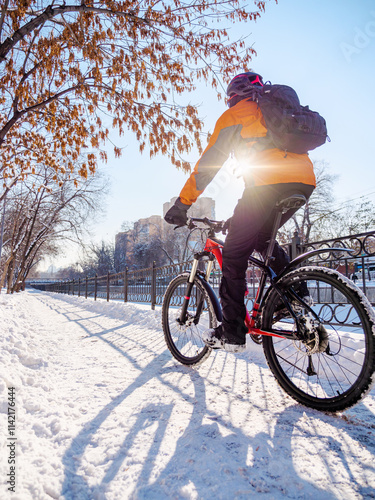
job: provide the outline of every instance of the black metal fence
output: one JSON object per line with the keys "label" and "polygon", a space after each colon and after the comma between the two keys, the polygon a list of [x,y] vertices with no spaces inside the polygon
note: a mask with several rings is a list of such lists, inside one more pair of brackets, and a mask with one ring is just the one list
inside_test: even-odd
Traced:
{"label": "black metal fence", "polygon": [[[327,251],[312,258],[310,262],[318,265],[335,269],[351,279],[361,288],[371,303],[375,305],[375,231],[374,231],[327,240],[310,243],[300,249],[305,252],[316,249],[327,249]],[[352,254],[345,251],[329,250],[333,248],[348,248],[352,249]]]}
{"label": "black metal fence", "polygon": [[[125,270],[124,272],[102,276],[89,277],[73,280],[41,284],[29,284],[34,287],[42,290],[73,295],[88,298],[112,300],[119,300],[126,302],[149,303],[153,309],[158,305],[162,304],[164,293],[171,279],[180,273],[190,269],[191,261],[158,267],[154,263],[152,267],[139,270]],[[305,264],[316,264],[338,270],[346,276],[354,280],[367,296],[371,303],[375,305],[375,231],[311,243],[304,246],[300,245],[298,236],[295,236],[290,244],[286,246],[292,258],[299,253],[314,249],[323,248],[328,250],[314,257]],[[247,301],[252,302],[256,294],[260,275],[259,270],[250,265],[247,271],[248,292]],[[221,277],[221,272],[216,262],[209,279],[211,284],[217,293]],[[353,249],[353,253],[329,249],[343,247]]]}
{"label": "black metal fence", "polygon": [[189,269],[191,265],[191,261],[180,263],[160,267],[156,267],[155,262],[152,267],[139,270],[135,270],[129,271],[127,268],[124,272],[113,274],[107,273],[107,275],[82,278],[51,283],[30,283],[30,286],[42,290],[73,295],[80,297],[111,300],[119,300],[127,302],[150,303],[153,309],[157,304],[161,304],[165,290],[173,277],[182,272]]}

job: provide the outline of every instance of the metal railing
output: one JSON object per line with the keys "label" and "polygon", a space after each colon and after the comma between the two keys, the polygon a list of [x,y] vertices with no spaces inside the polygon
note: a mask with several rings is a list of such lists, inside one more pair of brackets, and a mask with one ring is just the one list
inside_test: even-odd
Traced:
{"label": "metal railing", "polygon": [[[327,249],[327,252],[318,255],[312,258],[310,262],[318,265],[335,269],[351,279],[361,288],[371,303],[375,305],[375,231],[374,231],[332,239],[309,243],[300,248],[304,252],[316,249]],[[354,251],[350,253],[343,251],[329,250],[333,248],[349,248]]]}
{"label": "metal railing", "polygon": [[159,267],[156,267],[154,262],[152,267],[139,270],[134,270],[130,271],[126,268],[124,272],[113,274],[108,273],[102,276],[88,277],[51,283],[30,283],[31,286],[37,289],[87,298],[92,297],[95,301],[99,298],[108,300],[119,300],[127,302],[150,303],[153,308],[162,302],[165,291],[171,279],[180,273],[189,269],[191,265],[191,261],[186,262]]}
{"label": "metal railing", "polygon": [[[119,300],[126,302],[149,303],[154,310],[156,305],[161,305],[165,291],[171,279],[180,273],[190,269],[191,261],[157,267],[155,263],[149,268],[138,270],[128,270],[118,273],[50,283],[30,285],[38,289],[96,299]],[[292,258],[298,253],[319,248],[326,248],[327,252],[313,257],[308,263],[336,269],[349,278],[353,278],[354,273],[357,277],[356,284],[364,291],[371,303],[375,306],[375,231],[311,243],[301,246],[296,235],[290,244],[286,245]],[[246,301],[252,303],[257,291],[260,271],[251,265],[247,271],[248,293]],[[211,273],[210,282],[217,294],[222,273],[216,264]],[[330,249],[343,247],[352,248],[355,252],[351,254]],[[374,270],[370,269],[373,261]]]}

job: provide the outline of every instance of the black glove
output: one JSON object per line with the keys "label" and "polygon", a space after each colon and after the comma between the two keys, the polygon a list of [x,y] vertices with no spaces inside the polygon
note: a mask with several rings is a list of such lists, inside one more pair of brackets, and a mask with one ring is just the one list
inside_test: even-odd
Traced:
{"label": "black glove", "polygon": [[187,224],[187,211],[191,205],[186,205],[181,202],[179,197],[173,206],[166,213],[164,218],[166,222],[170,224],[174,224],[179,227],[183,226]]}

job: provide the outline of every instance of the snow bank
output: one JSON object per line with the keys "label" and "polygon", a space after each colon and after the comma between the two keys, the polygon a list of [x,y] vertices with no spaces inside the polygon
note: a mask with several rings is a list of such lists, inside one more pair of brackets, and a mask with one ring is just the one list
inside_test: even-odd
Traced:
{"label": "snow bank", "polygon": [[[256,495],[265,498],[357,499],[374,497],[375,485],[375,399],[373,390],[361,404],[339,416],[325,415],[298,405],[281,391],[267,367],[260,347],[252,343],[243,355],[233,355],[220,352],[213,354],[199,368],[189,369],[177,364],[166,349],[160,324],[160,310],[151,311],[149,306],[86,300],[82,298],[31,291],[11,296],[0,294],[0,427],[2,437],[0,455],[0,497],[24,500],[67,499],[91,500],[96,499],[244,499]],[[16,449],[15,493],[8,492],[7,475],[9,471],[8,387],[14,387],[16,414],[15,437]]]}

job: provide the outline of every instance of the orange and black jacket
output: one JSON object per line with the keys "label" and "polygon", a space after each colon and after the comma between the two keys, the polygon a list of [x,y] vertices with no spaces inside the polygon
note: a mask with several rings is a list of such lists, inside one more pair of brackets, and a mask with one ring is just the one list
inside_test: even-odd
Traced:
{"label": "orange and black jacket", "polygon": [[246,187],[296,182],[315,186],[315,177],[312,163],[307,154],[286,153],[276,148],[260,151],[256,149],[257,139],[266,136],[267,130],[261,111],[255,102],[243,100],[223,113],[216,123],[214,131],[206,148],[182,190],[180,194],[180,201],[186,205],[191,205],[209,184],[233,151],[236,158],[246,162],[246,167],[243,175]]}

